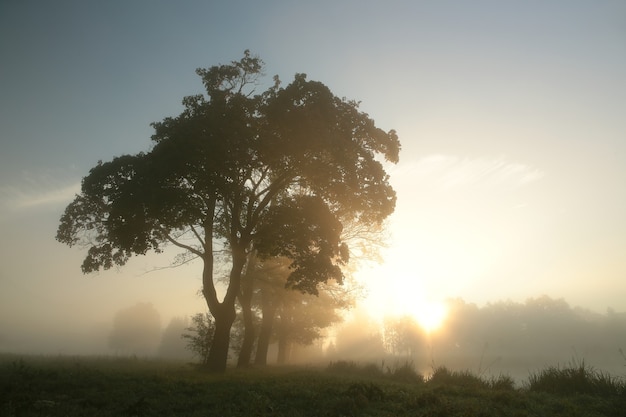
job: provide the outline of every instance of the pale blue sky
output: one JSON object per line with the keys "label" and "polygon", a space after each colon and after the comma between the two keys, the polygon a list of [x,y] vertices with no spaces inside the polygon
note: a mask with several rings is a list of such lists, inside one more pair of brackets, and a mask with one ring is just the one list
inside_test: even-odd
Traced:
{"label": "pale blue sky", "polygon": [[399,193],[398,208],[391,222],[392,244],[386,256],[389,263],[362,275],[371,285],[370,306],[384,311],[399,293],[412,293],[417,300],[439,300],[451,296],[480,304],[507,298],[519,301],[545,293],[594,310],[626,310],[626,42],[626,1],[274,1],[270,2],[216,1],[0,1],[0,317],[22,316],[31,325],[47,326],[77,316],[76,323],[110,320],[116,310],[139,301],[152,301],[164,316],[195,313],[203,304],[194,294],[200,284],[198,266],[143,275],[147,269],[168,264],[165,258],[138,259],[123,269],[85,277],[79,272],[83,251],[53,241],[58,219],[82,178],[98,160],[149,149],[150,123],[180,112],[182,97],[202,91],[194,69],[239,59],[246,48],[266,60],[268,80],[276,73],[287,83],[297,71],[328,85],[337,95],[357,99],[382,129],[396,129],[403,145],[400,164],[390,172]]}

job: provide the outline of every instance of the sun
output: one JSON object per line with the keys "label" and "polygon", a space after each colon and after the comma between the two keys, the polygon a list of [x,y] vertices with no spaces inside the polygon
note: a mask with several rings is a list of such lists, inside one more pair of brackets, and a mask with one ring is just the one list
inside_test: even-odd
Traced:
{"label": "sun", "polygon": [[392,314],[398,316],[411,316],[416,322],[426,333],[430,334],[440,329],[444,323],[447,315],[447,308],[446,303],[427,298],[424,294],[416,291],[414,292],[406,291],[396,291],[394,295],[395,303]]}
{"label": "sun", "polygon": [[445,320],[447,312],[444,304],[440,302],[423,301],[412,308],[408,313],[412,315],[424,330],[429,333],[436,331],[441,327]]}
{"label": "sun", "polygon": [[448,305],[445,300],[450,297],[442,290],[441,282],[455,282],[454,276],[460,275],[453,262],[444,262],[443,258],[422,248],[417,249],[408,243],[404,244],[397,243],[385,253],[385,262],[373,267],[360,271],[359,278],[366,289],[367,297],[360,302],[367,310],[371,316],[381,321],[388,317],[398,317],[407,316],[412,317],[424,332],[430,334],[438,331],[444,326],[448,312]]}
{"label": "sun", "polygon": [[417,279],[413,278],[400,278],[391,287],[390,302],[391,311],[389,311],[392,315],[409,316],[414,318],[417,323],[423,330],[429,334],[439,329],[444,323],[447,313],[447,308],[445,303],[434,298],[425,290]]}
{"label": "sun", "polygon": [[407,316],[412,317],[419,326],[428,334],[434,333],[444,325],[448,312],[446,303],[429,296],[416,279],[398,279],[388,278],[384,280],[372,280],[368,282],[368,297],[361,303],[372,316],[382,321],[386,317],[398,317]]}

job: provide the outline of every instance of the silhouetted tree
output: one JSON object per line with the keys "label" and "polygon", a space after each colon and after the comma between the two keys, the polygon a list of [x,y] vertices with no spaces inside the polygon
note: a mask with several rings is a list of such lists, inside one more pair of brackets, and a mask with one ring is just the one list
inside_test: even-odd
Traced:
{"label": "silhouetted tree", "polygon": [[140,354],[144,355],[153,353],[158,344],[161,333],[161,325],[160,316],[157,310],[149,303],[138,303],[137,305],[118,311],[115,316],[113,322],[113,328],[109,336],[109,346],[117,351],[129,354]]}
{"label": "silhouetted tree", "polygon": [[[400,144],[394,131],[384,132],[366,114],[359,111],[357,102],[338,98],[322,83],[306,80],[305,74],[297,74],[291,84],[282,89],[277,76],[273,86],[258,95],[253,89],[259,85],[264,63],[247,51],[240,61],[197,70],[207,93],[183,98],[184,110],[179,116],[154,123],[154,146],[150,152],[122,156],[96,166],[82,182],[81,192],[66,209],[57,232],[57,240],[71,246],[78,243],[90,247],[81,269],[86,273],[125,264],[131,256],[161,250],[166,244],[172,244],[203,261],[203,294],[215,322],[215,332],[208,359],[208,370],[225,371],[228,354],[231,328],[236,316],[235,302],[240,292],[242,272],[249,252],[255,248],[260,256],[283,256],[292,260],[288,285],[306,292],[316,293],[317,284],[332,279],[341,282],[344,276],[338,264],[346,261],[347,250],[340,238],[342,226],[339,218],[377,224],[394,211],[395,195],[379,157],[397,163]],[[220,301],[216,290],[214,251],[227,248],[231,258],[225,294]]]}

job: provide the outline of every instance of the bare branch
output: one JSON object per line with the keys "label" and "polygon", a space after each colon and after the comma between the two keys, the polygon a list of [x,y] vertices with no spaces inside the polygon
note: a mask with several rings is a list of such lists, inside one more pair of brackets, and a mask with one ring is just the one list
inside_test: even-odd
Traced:
{"label": "bare branch", "polygon": [[168,265],[169,266],[160,267],[156,267],[141,274],[139,275],[141,276],[154,272],[155,272],[168,269],[172,269],[180,267],[189,263],[199,258],[199,256],[193,256],[180,263]]}
{"label": "bare branch", "polygon": [[199,257],[203,257],[204,255],[202,252],[195,248],[191,246],[183,244],[179,242],[173,238],[168,234],[164,237],[171,243],[176,246],[186,250],[198,256]]}
{"label": "bare branch", "polygon": [[200,242],[203,248],[205,246],[205,242],[203,238],[202,238],[192,224],[191,226],[190,224],[190,229],[191,229],[193,233]]}

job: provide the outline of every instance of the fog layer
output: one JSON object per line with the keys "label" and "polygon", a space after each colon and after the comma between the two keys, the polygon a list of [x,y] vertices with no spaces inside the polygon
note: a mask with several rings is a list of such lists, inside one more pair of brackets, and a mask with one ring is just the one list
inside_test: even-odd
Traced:
{"label": "fog layer", "polygon": [[[439,329],[429,332],[421,328],[413,317],[387,317],[381,323],[373,319],[362,309],[354,310],[345,322],[327,332],[328,336],[315,341],[309,346],[296,345],[291,356],[293,362],[326,364],[330,361],[348,360],[385,366],[409,362],[426,375],[436,366],[467,370],[486,375],[508,374],[518,379],[527,377],[528,373],[550,365],[566,365],[581,361],[600,370],[619,375],[623,374],[626,361],[622,349],[626,348],[626,313],[611,310],[601,313],[571,306],[564,300],[541,296],[522,303],[499,301],[481,307],[460,299],[447,300],[448,316]],[[161,317],[156,306],[148,303],[139,303],[120,310],[109,321],[75,328],[71,323],[43,324],[26,323],[3,317],[0,335],[0,352],[57,355],[109,355],[151,357],[191,360],[193,355],[185,347],[186,342],[181,336],[189,327],[189,317]],[[276,348],[269,350],[268,363],[276,362]]]}

